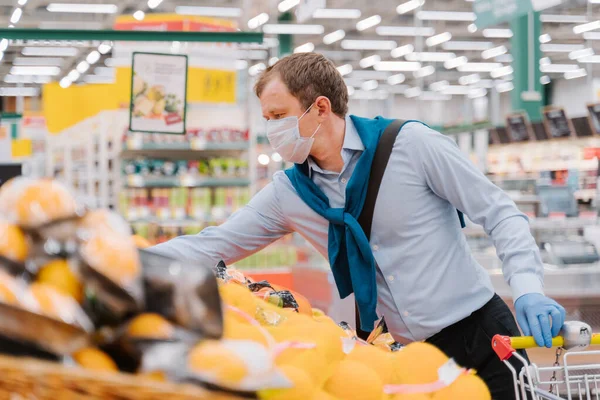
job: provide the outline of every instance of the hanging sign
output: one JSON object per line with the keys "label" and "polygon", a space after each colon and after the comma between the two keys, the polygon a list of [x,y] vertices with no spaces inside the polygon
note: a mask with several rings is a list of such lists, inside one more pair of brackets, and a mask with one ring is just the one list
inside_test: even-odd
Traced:
{"label": "hanging sign", "polygon": [[600,135],[600,104],[589,104],[587,105],[588,111],[588,119],[592,128],[594,134],[596,135]]}
{"label": "hanging sign", "polygon": [[546,131],[549,133],[550,139],[569,137],[574,136],[575,131],[571,121],[568,118],[564,109],[559,107],[548,106],[543,109],[544,124],[546,127]]}
{"label": "hanging sign", "polygon": [[188,58],[184,55],[145,53],[137,53],[133,53],[130,111],[130,130],[134,132],[185,134],[186,121]]}
{"label": "hanging sign", "polygon": [[528,120],[526,113],[522,112],[517,112],[507,116],[507,126],[509,133],[511,142],[523,142],[533,140],[535,136],[533,134],[531,125]]}
{"label": "hanging sign", "polygon": [[482,29],[491,26],[497,25],[501,23],[513,20],[528,13],[533,11],[531,0],[476,0],[473,4],[473,9],[476,15],[476,19],[475,23],[478,29]]}

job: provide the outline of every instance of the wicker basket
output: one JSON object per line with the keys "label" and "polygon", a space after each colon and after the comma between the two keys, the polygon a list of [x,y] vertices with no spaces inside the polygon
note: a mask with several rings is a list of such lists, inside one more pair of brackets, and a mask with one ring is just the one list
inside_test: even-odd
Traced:
{"label": "wicker basket", "polygon": [[154,400],[239,400],[239,398],[229,395],[215,393],[190,385],[184,385],[156,382],[149,379],[121,373],[101,373],[38,360],[0,356],[0,400],[85,400],[98,399],[133,400],[143,399]]}

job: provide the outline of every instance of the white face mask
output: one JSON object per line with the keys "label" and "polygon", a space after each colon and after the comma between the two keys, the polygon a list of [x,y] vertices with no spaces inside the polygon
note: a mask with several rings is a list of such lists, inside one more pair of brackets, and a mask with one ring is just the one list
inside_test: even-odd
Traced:
{"label": "white face mask", "polygon": [[278,152],[285,161],[300,164],[304,163],[308,157],[314,141],[314,137],[320,128],[321,123],[317,128],[311,137],[307,138],[300,135],[299,126],[299,121],[309,112],[313,105],[311,105],[300,118],[294,116],[276,120],[268,120],[266,129],[267,133],[267,137],[273,149]]}

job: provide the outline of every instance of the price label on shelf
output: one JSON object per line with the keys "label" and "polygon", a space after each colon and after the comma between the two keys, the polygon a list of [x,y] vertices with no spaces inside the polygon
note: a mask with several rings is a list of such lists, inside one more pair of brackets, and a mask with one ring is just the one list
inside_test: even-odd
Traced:
{"label": "price label on shelf", "polygon": [[128,185],[134,187],[138,187],[143,186],[144,182],[144,180],[142,176],[135,174],[131,175],[128,175],[127,180]]}
{"label": "price label on shelf", "polygon": [[138,133],[133,133],[132,135],[128,137],[127,142],[127,148],[131,150],[138,150],[142,148],[143,146],[143,142],[142,135]]}
{"label": "price label on shelf", "polygon": [[193,176],[189,175],[185,175],[180,177],[180,185],[184,187],[192,187],[196,186],[197,182],[197,181]]}
{"label": "price label on shelf", "polygon": [[193,138],[190,143],[192,150],[205,150],[207,147],[207,142],[205,139],[197,138]]}

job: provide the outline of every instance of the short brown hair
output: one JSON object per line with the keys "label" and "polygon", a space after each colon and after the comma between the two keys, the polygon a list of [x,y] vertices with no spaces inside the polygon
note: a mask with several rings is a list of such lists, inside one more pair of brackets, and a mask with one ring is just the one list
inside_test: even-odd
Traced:
{"label": "short brown hair", "polygon": [[340,117],[344,118],[348,111],[348,89],[341,75],[333,63],[322,55],[317,53],[298,53],[283,58],[264,71],[258,79],[254,89],[256,94],[259,98],[267,83],[275,76],[279,76],[292,95],[297,98],[306,110],[319,96],[325,96],[330,100],[333,112]]}

